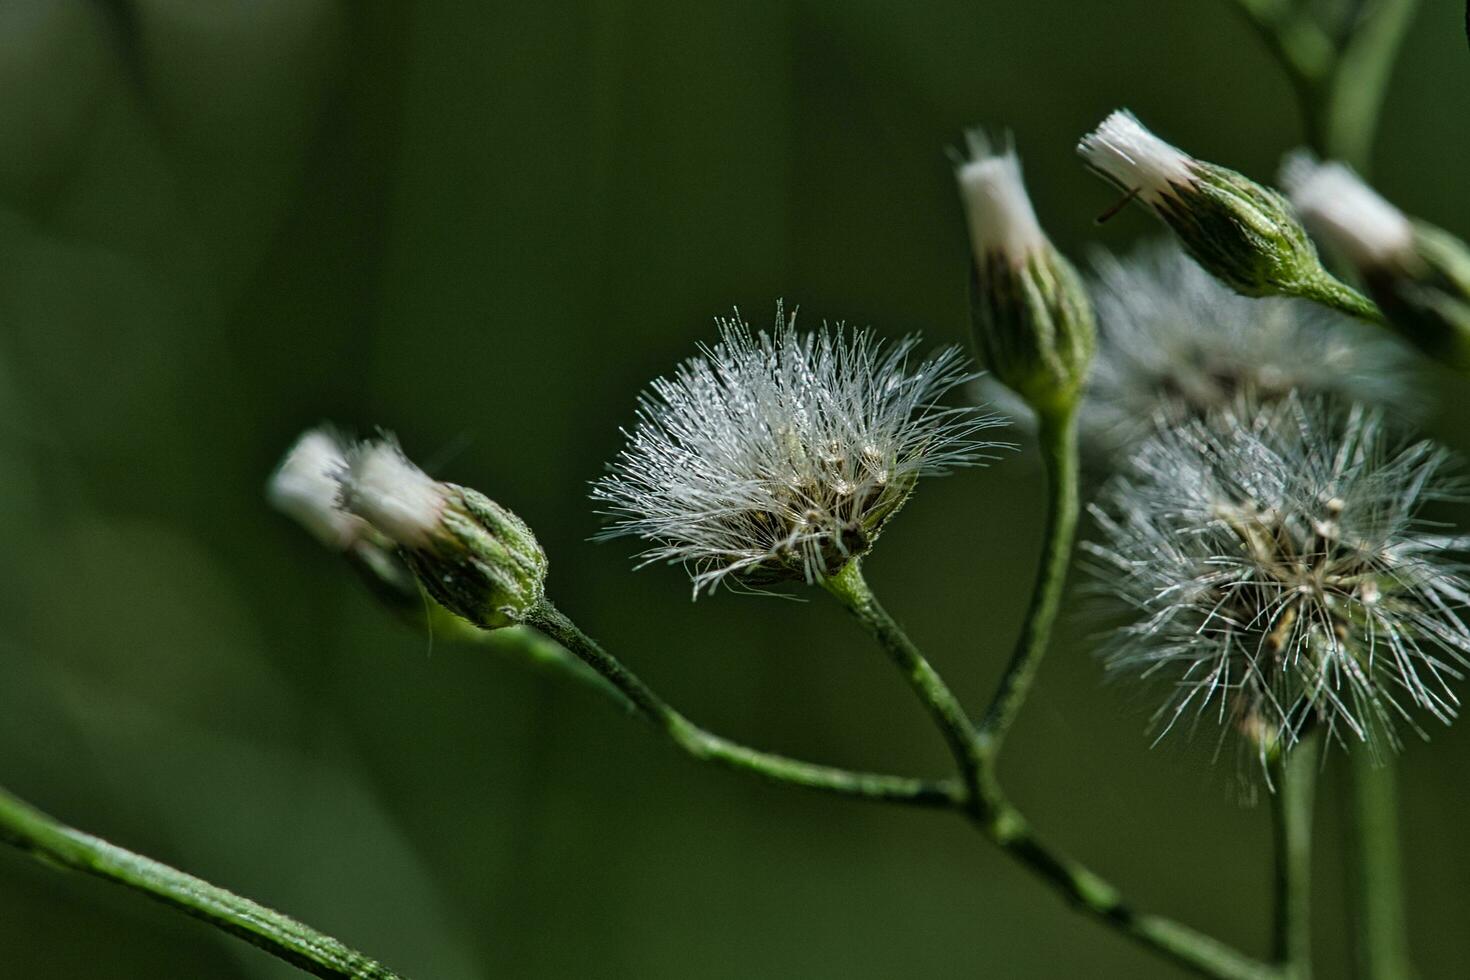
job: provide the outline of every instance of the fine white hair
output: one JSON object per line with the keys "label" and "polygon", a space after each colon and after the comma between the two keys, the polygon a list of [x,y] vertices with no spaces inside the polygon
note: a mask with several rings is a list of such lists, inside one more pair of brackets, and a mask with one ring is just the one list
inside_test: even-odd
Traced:
{"label": "fine white hair", "polygon": [[1275,297],[1251,298],[1238,295],[1206,272],[1168,239],[1144,243],[1122,258],[1100,250],[1094,254],[1091,289],[1101,338],[1084,406],[1083,419],[1093,443],[1115,450],[1129,448],[1155,428],[1227,408],[1267,404],[1294,392],[1387,407],[1396,415],[1414,416],[1418,406],[1410,380],[1413,361],[1402,345],[1381,330],[1358,322],[1307,301]]}
{"label": "fine white hair", "polygon": [[447,498],[444,486],[425,473],[404,454],[395,439],[390,436],[357,444],[347,451],[347,465],[337,473],[340,484],[339,505],[360,517],[399,546],[416,549],[428,548],[442,520]]}
{"label": "fine white hair", "polygon": [[1257,743],[1263,758],[1269,743],[1289,749],[1309,727],[1319,727],[1335,740],[1395,746],[1398,723],[1417,728],[1420,713],[1448,723],[1459,704],[1452,687],[1470,655],[1470,632],[1463,618],[1468,596],[1459,554],[1465,543],[1440,536],[1418,514],[1428,501],[1459,498],[1460,487],[1444,479],[1448,453],[1428,443],[1398,443],[1377,411],[1292,398],[1249,415],[1229,410],[1162,429],[1138,449],[1125,472],[1108,485],[1093,508],[1101,539],[1085,546],[1097,568],[1099,589],[1132,610],[1133,622],[1112,634],[1101,655],[1110,673],[1155,679],[1167,692],[1154,720],[1161,736],[1188,715],[1236,729],[1270,735]]}
{"label": "fine white hair", "polygon": [[1183,185],[1192,185],[1196,179],[1192,169],[1193,161],[1189,155],[1154,134],[1127,109],[1119,109],[1107,116],[1097,128],[1080,140],[1077,150],[1088,165],[1126,191],[1137,192],[1146,203],[1155,204]]}
{"label": "fine white hair", "polygon": [[275,508],[295,520],[324,545],[337,551],[345,551],[359,539],[365,528],[360,518],[339,508],[337,504],[339,489],[337,476],[347,465],[345,444],[335,430],[326,425],[305,431],[287,452],[270,478],[267,487],[267,498]]}
{"label": "fine white hair", "polygon": [[733,582],[749,587],[789,578],[819,579],[864,550],[907,497],[916,479],[979,461],[990,444],[975,437],[1001,420],[970,407],[940,407],[936,400],[974,377],[958,348],[948,348],[922,359],[914,358],[917,337],[886,345],[870,332],[840,326],[801,333],[778,305],[775,330],[753,332],[739,316],[717,320],[719,339],[641,395],[637,425],[627,435],[627,445],[591,491],[611,521],[600,537],[636,536],[651,542],[642,559],[685,564],[697,593]]}
{"label": "fine white hair", "polygon": [[1024,184],[1019,160],[1010,139],[995,140],[979,128],[965,132],[969,156],[956,163],[955,175],[964,207],[973,253],[978,260],[995,251],[1017,261],[1048,242],[1036,216]]}
{"label": "fine white hair", "polygon": [[1280,183],[1308,229],[1360,269],[1391,268],[1412,260],[1414,253],[1414,235],[1412,223],[1405,214],[1385,199],[1347,165],[1336,161],[1320,161],[1308,151],[1299,150],[1287,155],[1281,170]]}

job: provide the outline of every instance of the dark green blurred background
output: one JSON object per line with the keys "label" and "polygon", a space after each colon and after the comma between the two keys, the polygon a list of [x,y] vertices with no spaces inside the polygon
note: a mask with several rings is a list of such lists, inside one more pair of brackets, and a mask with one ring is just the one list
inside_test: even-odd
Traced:
{"label": "dark green blurred background", "polygon": [[[629,544],[595,545],[586,483],[616,451],[638,388],[712,335],[711,317],[736,305],[761,324],[782,296],[811,321],[841,318],[950,343],[965,339],[965,238],[943,147],[976,121],[1013,127],[1042,219],[1068,251],[1095,237],[1118,248],[1154,229],[1140,212],[1092,226],[1114,194],[1080,168],[1071,145],[1114,106],[1127,105],[1181,146],[1264,178],[1299,137],[1285,82],[1224,1],[696,3],[676,0],[497,3],[294,0],[2,0],[0,21],[0,782],[61,818],[295,913],[415,977],[1168,977],[1177,973],[1072,912],[953,818],[808,796],[688,762],[587,692],[401,629],[315,544],[264,505],[263,480],[297,431],[324,418],[391,428],[440,475],[483,489],[530,520],[551,554],[554,598],[698,721],[755,744],[839,763],[939,774],[947,757],[902,683],[834,606],[722,595],[692,605],[679,570],[630,571]],[[1238,803],[1230,760],[1210,766],[1210,740],[1147,749],[1146,702],[1102,683],[1075,616],[1046,666],[1003,767],[1014,794],[1046,834],[1116,879],[1132,897],[1263,953],[1268,921],[1267,814]],[[1039,535],[1039,463],[1025,452],[992,468],[925,485],[868,565],[877,588],[969,701],[985,697],[1016,631]],[[0,975],[7,977],[288,977],[294,973],[255,950],[121,890],[0,851]],[[1470,231],[1470,70],[1457,0],[1426,0],[1389,96],[1376,174],[1389,197],[1463,235]],[[1406,845],[1416,956],[1426,978],[1465,975],[1470,729],[1465,723],[1404,755]],[[1321,807],[1317,923],[1322,977],[1347,970],[1341,757],[1330,764]],[[1444,405],[1428,426],[1446,442],[1470,450],[1464,389],[1431,374]]]}

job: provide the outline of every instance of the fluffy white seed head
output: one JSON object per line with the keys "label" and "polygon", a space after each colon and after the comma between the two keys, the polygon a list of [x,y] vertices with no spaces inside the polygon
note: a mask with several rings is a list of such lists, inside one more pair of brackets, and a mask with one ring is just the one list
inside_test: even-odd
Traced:
{"label": "fluffy white seed head", "polygon": [[1019,160],[1009,139],[994,141],[981,129],[972,129],[965,134],[970,158],[957,163],[955,174],[966,215],[973,253],[979,260],[989,253],[998,252],[1017,261],[1047,243],[1025,188]]}
{"label": "fluffy white seed head", "polygon": [[1191,157],[1151,132],[1129,110],[1113,111],[1093,132],[1082,138],[1077,147],[1079,153],[1089,166],[1128,192],[1136,191],[1141,199],[1150,204],[1156,204],[1181,186],[1195,183]]}
{"label": "fluffy white seed head", "polygon": [[346,448],[337,433],[329,427],[323,426],[304,432],[286,454],[270,478],[267,488],[267,498],[275,508],[295,520],[324,545],[335,550],[345,551],[358,541],[366,527],[360,518],[339,508],[337,503],[339,490],[337,474],[346,467]]}
{"label": "fluffy white seed head", "polygon": [[1403,346],[1384,332],[1305,301],[1281,298],[1244,298],[1212,277],[1170,240],[1145,243],[1122,259],[1101,251],[1093,256],[1094,275],[1090,284],[1100,335],[1099,351],[1090,380],[1082,416],[1094,443],[1114,450],[1130,448],[1155,429],[1229,408],[1241,410],[1276,402],[1293,392],[1386,407],[1398,415],[1413,416],[1418,406],[1412,381],[1413,361]]}
{"label": "fluffy white seed head", "polygon": [[690,571],[696,596],[725,582],[751,587],[791,579],[816,581],[865,551],[911,491],[917,478],[978,462],[991,445],[975,437],[1001,420],[969,408],[938,407],[938,398],[974,377],[958,349],[948,348],[921,360],[914,357],[916,337],[889,346],[866,331],[836,327],[800,334],[778,305],[776,329],[755,333],[739,318],[717,320],[720,340],[651,385],[640,399],[639,417],[625,448],[591,492],[611,521],[601,538],[632,535],[649,541],[644,562],[680,562]]}
{"label": "fluffy white seed head", "polygon": [[1414,262],[1414,228],[1408,217],[1381,196],[1348,166],[1336,161],[1319,162],[1310,152],[1299,150],[1289,155],[1283,163],[1280,180],[1293,205],[1310,231],[1338,251],[1360,269],[1397,268]]}
{"label": "fluffy white seed head", "polygon": [[347,466],[338,473],[340,484],[339,504],[400,546],[417,549],[427,549],[442,521],[449,494],[446,486],[430,477],[404,455],[396,440],[389,437],[359,443],[347,451]]}
{"label": "fluffy white seed head", "polygon": [[1133,623],[1113,633],[1102,654],[1110,673],[1153,679],[1167,692],[1155,719],[1161,735],[1187,716],[1247,735],[1257,753],[1290,747],[1311,727],[1336,740],[1393,746],[1400,722],[1415,727],[1423,714],[1448,723],[1459,703],[1452,689],[1470,652],[1470,634],[1463,617],[1469,595],[1456,554],[1465,543],[1440,536],[1418,516],[1423,504],[1452,495],[1443,477],[1447,454],[1428,444],[1397,444],[1373,411],[1335,412],[1325,405],[1292,398],[1248,417],[1228,411],[1162,430],[1139,448],[1127,472],[1105,488],[1094,511],[1102,539],[1086,546],[1098,566],[1099,588],[1132,610]]}

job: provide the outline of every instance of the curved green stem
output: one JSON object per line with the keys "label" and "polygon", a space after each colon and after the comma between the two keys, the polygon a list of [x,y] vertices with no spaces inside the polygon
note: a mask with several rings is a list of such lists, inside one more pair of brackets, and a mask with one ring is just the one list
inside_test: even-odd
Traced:
{"label": "curved green stem", "polygon": [[1312,974],[1310,915],[1312,825],[1314,796],[1319,752],[1319,736],[1309,735],[1288,752],[1271,762],[1273,789],[1271,800],[1275,857],[1275,899],[1274,957],[1288,980],[1310,980]]}
{"label": "curved green stem", "polygon": [[1279,977],[1276,970],[1169,918],[1134,911],[1125,903],[1114,886],[1078,862],[1045,844],[1031,829],[1025,817],[1006,797],[995,772],[995,756],[984,751],[981,737],[946,683],[881,605],[862,576],[859,560],[853,560],[824,584],[878,642],[908,681],[943,735],[964,777],[964,796],[958,803],[974,825],[1012,858],[1057,890],[1071,905],[1156,952],[1202,975],[1229,980],[1259,980]]}
{"label": "curved green stem", "polygon": [[892,802],[931,807],[952,807],[960,798],[961,790],[950,782],[931,782],[904,777],[861,772],[810,763],[750,748],[700,728],[671,707],[639,678],[580,629],[576,624],[548,601],[543,601],[527,618],[527,623],[557,641],[600,675],[630,704],[634,712],[664,732],[680,749],[697,759],[756,774],[769,780],[863,800]]}
{"label": "curved green stem", "polygon": [[1073,547],[1079,510],[1077,429],[1076,424],[1077,409],[1075,404],[1039,413],[1039,444],[1047,470],[1049,483],[1042,558],[1021,633],[1008,666],[980,726],[982,744],[987,754],[995,755],[1023,705],[1047,649],[1064,590]]}
{"label": "curved green stem", "polygon": [[0,839],[47,862],[118,883],[218,927],[318,977],[397,980],[397,975],[365,955],[285,915],[188,874],[66,826],[0,789]]}
{"label": "curved green stem", "polygon": [[967,802],[975,813],[982,804],[982,775],[983,761],[974,728],[963,707],[937,672],[877,600],[861,572],[861,559],[853,558],[836,575],[822,580],[823,586],[847,608],[877,641],[908,681],[941,732],[959,768]]}

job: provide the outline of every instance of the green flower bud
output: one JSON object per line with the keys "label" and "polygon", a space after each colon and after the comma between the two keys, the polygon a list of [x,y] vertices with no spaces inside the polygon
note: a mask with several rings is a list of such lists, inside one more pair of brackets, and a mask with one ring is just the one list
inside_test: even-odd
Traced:
{"label": "green flower bud", "polygon": [[444,608],[481,628],[492,629],[518,624],[543,600],[547,558],[528,526],[515,515],[473,489],[434,480],[407,459],[393,439],[362,443],[347,452],[347,469],[340,474],[340,504],[397,545],[399,555],[424,588]]}
{"label": "green flower bud", "polygon": [[1207,271],[1239,293],[1249,296],[1285,295],[1308,299],[1361,319],[1380,322],[1382,315],[1369,300],[1329,274],[1323,266],[1312,242],[1284,197],[1235,171],[1193,158],[1153,134],[1125,109],[1110,114],[1096,130],[1081,139],[1077,149],[1089,167],[1147,206],[1173,231],[1186,251]]}
{"label": "green flower bud", "polygon": [[971,310],[976,342],[984,365],[1039,413],[1074,404],[1086,379],[1095,349],[1094,313],[1079,274],[1043,233],[1024,186],[1018,158],[1008,142],[1000,149],[979,129],[966,133],[971,158],[957,161],[956,178],[968,223],[972,249]]}
{"label": "green flower bud", "polygon": [[1308,228],[1353,267],[1393,328],[1426,354],[1453,368],[1470,372],[1470,247],[1450,233],[1422,221],[1412,219],[1382,197],[1345,164],[1319,161],[1302,151],[1290,155],[1283,166],[1281,181]]}

